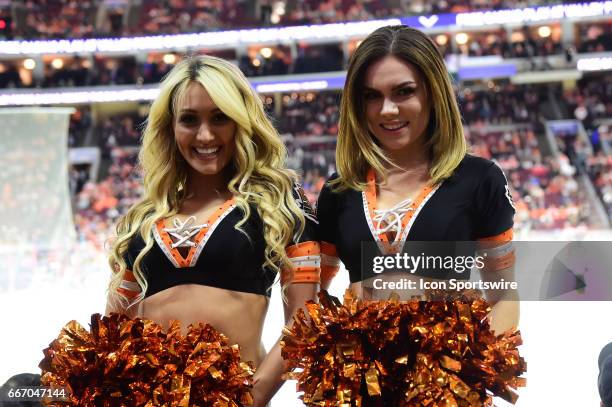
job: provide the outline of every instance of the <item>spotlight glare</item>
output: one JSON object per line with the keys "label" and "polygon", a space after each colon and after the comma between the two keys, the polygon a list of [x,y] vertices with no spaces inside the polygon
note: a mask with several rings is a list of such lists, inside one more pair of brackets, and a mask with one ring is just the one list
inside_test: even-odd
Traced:
{"label": "spotlight glare", "polygon": [[164,54],[163,59],[164,63],[167,64],[171,65],[175,63],[176,61],[176,55],[168,53],[169,54]]}
{"label": "spotlight glare", "polygon": [[64,65],[64,64],[63,60],[59,58],[56,58],[52,60],[51,65],[54,69],[61,69]]}
{"label": "spotlight glare", "polygon": [[458,45],[464,45],[468,43],[469,37],[467,33],[458,33],[457,35],[456,33],[455,39]]}
{"label": "spotlight glare", "polygon": [[550,27],[548,26],[542,26],[538,28],[538,33],[540,37],[545,38],[549,37],[551,35],[552,31]]}
{"label": "spotlight glare", "polygon": [[36,63],[33,59],[29,58],[28,58],[23,61],[23,65],[25,69],[29,70],[33,70],[35,68],[36,64]]}
{"label": "spotlight glare", "polygon": [[446,45],[448,41],[448,37],[446,35],[440,34],[435,37],[435,40],[438,45],[442,46]]}
{"label": "spotlight glare", "polygon": [[272,49],[268,47],[265,47],[261,49],[260,52],[263,57],[267,59],[271,57],[272,55]]}

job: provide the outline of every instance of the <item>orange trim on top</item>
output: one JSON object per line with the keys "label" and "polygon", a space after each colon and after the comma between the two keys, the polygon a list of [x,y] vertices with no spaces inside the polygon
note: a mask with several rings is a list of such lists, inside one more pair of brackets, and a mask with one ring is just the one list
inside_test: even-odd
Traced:
{"label": "orange trim on top", "polygon": [[[295,283],[320,283],[320,267],[312,266],[297,266],[292,269],[283,269],[281,272],[281,284],[284,285],[288,282]],[[286,254],[291,259],[304,256],[319,256],[321,252],[319,241],[306,241],[286,247]]]}
{"label": "orange trim on top", "polygon": [[509,242],[513,240],[513,230],[514,229],[510,228],[509,229],[497,235],[492,236],[478,239],[479,242],[487,242],[502,243]]}
{"label": "orange trim on top", "polygon": [[320,242],[321,253],[326,255],[331,256],[337,257],[337,249],[335,245],[334,244],[323,241]]}
{"label": "orange trim on top", "polygon": [[300,266],[293,269],[295,270],[283,269],[281,273],[281,285],[285,285],[287,282],[296,283],[320,283],[320,268],[313,266]]}
{"label": "orange trim on top", "polygon": [[155,223],[158,232],[164,243],[177,263],[182,267],[188,267],[193,259],[200,243],[210,228],[223,214],[229,207],[233,205],[235,201],[234,197],[232,197],[215,210],[208,219],[204,222],[207,226],[207,227],[202,228],[194,238],[195,246],[190,247],[186,258],[183,257],[177,248],[172,248],[173,241],[168,232],[164,230],[166,224],[165,219],[161,219]]}
{"label": "orange trim on top", "polygon": [[[368,204],[368,209],[370,218],[374,223],[375,211],[377,208],[376,179],[376,175],[374,169],[370,168],[367,175],[366,200]],[[427,184],[422,189],[411,205],[412,208],[415,209],[420,206],[423,201],[434,188],[434,186]],[[413,210],[406,212],[402,220],[402,229],[397,233],[402,233],[416,212]],[[382,233],[377,236],[381,241],[388,244],[389,242],[388,236],[384,233]]]}
{"label": "orange trim on top", "polygon": [[286,253],[289,258],[293,258],[302,256],[317,255],[321,254],[321,250],[319,242],[315,241],[307,241],[292,245],[286,247]]}

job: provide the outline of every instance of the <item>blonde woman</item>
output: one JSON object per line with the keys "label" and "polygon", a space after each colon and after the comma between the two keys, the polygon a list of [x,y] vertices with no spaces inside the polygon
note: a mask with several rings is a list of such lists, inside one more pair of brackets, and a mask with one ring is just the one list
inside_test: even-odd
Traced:
{"label": "blonde woman", "polygon": [[119,222],[110,260],[114,273],[109,289],[107,312],[120,312],[151,319],[167,327],[170,320],[180,320],[184,329],[191,323],[206,322],[240,345],[242,359],[254,361],[257,368],[253,393],[256,407],[266,405],[280,385],[283,368],[278,344],[266,355],[261,340],[263,325],[268,306],[271,286],[279,275],[283,289],[286,321],[307,301],[316,297],[319,279],[319,246],[313,237],[315,219],[292,173],[283,167],[286,153],[280,138],[265,114],[262,103],[240,71],[229,62],[209,56],[182,60],[162,82],[159,96],[152,104],[143,137],[139,160],[144,173],[144,197]]}
{"label": "blonde woman", "polygon": [[[361,268],[361,242],[375,242],[382,252],[401,252],[406,241],[477,241],[480,248],[487,251],[488,261],[480,279],[512,279],[514,255],[511,244],[514,209],[503,172],[494,162],[468,155],[459,111],[449,76],[442,57],[431,39],[420,31],[403,26],[378,28],[364,40],[351,57],[341,103],[339,131],[336,155],[337,174],[332,177],[320,194],[317,211],[319,221],[322,258],[322,287],[327,288],[341,261],[348,271],[353,290],[370,296],[372,288],[364,289],[362,282],[367,279],[368,271]],[[514,293],[508,291],[496,296],[487,292],[493,305],[490,322],[496,331],[504,331],[518,324],[518,304]],[[406,272],[401,277],[421,279]],[[434,274],[422,278],[437,279]]]}

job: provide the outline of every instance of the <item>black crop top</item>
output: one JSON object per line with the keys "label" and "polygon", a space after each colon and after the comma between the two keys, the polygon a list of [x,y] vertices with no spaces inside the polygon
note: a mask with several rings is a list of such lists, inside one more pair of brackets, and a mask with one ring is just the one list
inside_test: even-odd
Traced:
{"label": "black crop top", "polygon": [[[425,187],[414,201],[411,208],[403,218],[401,241],[471,241],[503,235],[511,239],[513,223],[514,208],[506,180],[501,168],[491,161],[482,158],[466,155],[452,176],[438,185]],[[362,281],[361,258],[361,242],[372,242],[387,239],[384,235],[377,234],[374,224],[374,212],[376,205],[375,174],[371,169],[368,175],[368,188],[364,191],[347,190],[340,193],[333,192],[327,184],[322,190],[318,200],[317,209],[322,256],[322,279],[330,279],[337,270],[338,258],[348,270],[351,282]]]}
{"label": "black crop top", "polygon": [[[153,235],[155,242],[140,264],[140,268],[148,284],[145,298],[174,286],[185,284],[197,284],[237,291],[270,296],[270,289],[275,280],[276,273],[264,265],[265,240],[262,233],[263,224],[255,206],[251,205],[251,213],[248,220],[240,227],[245,233],[235,229],[235,225],[243,219],[243,211],[235,205],[234,200],[230,199],[216,209],[202,229],[187,219],[184,224],[175,221],[174,225],[168,225],[168,220],[161,220],[155,224]],[[306,223],[304,231],[298,241],[290,244],[286,250],[295,267],[292,282],[319,282],[320,251],[318,243],[315,239],[315,229],[316,219],[308,203],[300,192],[300,188],[296,186],[294,196],[298,204],[304,211]],[[133,300],[141,291],[131,271],[136,257],[146,245],[138,233],[130,242],[124,257],[128,267],[118,292]],[[183,256],[175,246],[185,235],[193,234],[184,244],[189,246],[188,253]]]}

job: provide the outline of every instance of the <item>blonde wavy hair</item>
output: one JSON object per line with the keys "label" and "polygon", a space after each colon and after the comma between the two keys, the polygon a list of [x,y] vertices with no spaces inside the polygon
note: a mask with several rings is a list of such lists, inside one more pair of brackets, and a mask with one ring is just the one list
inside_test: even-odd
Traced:
{"label": "blonde wavy hair", "polygon": [[451,176],[467,152],[467,144],[464,136],[460,113],[450,78],[443,59],[435,44],[426,34],[406,26],[389,26],[379,28],[367,36],[351,56],[341,101],[339,127],[336,154],[336,166],[340,176],[330,183],[338,191],[349,189],[364,190],[368,168],[372,167],[382,179],[386,180],[384,163],[394,165],[385,154],[384,150],[376,144],[374,137],[369,130],[365,117],[364,90],[364,80],[367,69],[375,62],[386,56],[392,55],[405,62],[409,63],[419,71],[425,83],[431,108],[429,125],[426,130],[427,144],[431,161],[430,176],[433,183],[438,183]]}
{"label": "blonde wavy hair", "polygon": [[[181,157],[173,136],[173,125],[180,101],[190,83],[198,83],[203,86],[219,109],[237,124],[235,138],[236,148],[232,163],[234,172],[228,186],[244,216],[236,226],[238,231],[251,215],[251,204],[255,205],[262,220],[265,243],[265,266],[277,272],[283,269],[293,269],[284,249],[291,239],[302,234],[305,223],[304,216],[291,194],[296,177],[294,172],[285,168],[286,150],[279,135],[266,115],[262,102],[240,70],[227,61],[212,56],[201,56],[184,59],[175,66],[162,81],[159,96],[152,104],[143,134],[139,162],[144,174],[144,195],[141,201],[134,205],[117,224],[117,235],[112,244],[109,262],[114,273],[110,283],[108,296],[111,307],[121,305],[126,309],[142,300],[147,290],[147,283],[140,264],[154,243],[152,231],[156,221],[176,215],[187,195],[187,164]],[[117,290],[125,274],[127,265],[124,259],[130,241],[138,232],[146,245],[134,261],[132,273],[141,289],[140,294],[131,302]]]}

